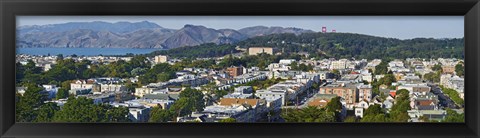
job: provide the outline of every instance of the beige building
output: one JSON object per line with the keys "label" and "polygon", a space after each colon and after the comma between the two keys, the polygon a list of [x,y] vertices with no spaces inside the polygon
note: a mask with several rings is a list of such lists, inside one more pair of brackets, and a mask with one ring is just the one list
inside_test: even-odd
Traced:
{"label": "beige building", "polygon": [[346,59],[339,59],[341,60],[333,61],[332,60],[331,65],[330,67],[332,70],[335,69],[341,70],[346,69],[348,62],[347,64],[348,60]]}
{"label": "beige building", "polygon": [[451,65],[444,65],[446,66],[442,66],[443,73],[454,74],[455,72],[455,66]]}
{"label": "beige building", "polygon": [[251,47],[248,49],[249,55],[255,55],[259,54],[264,53],[268,54],[273,55],[273,48],[269,47]]}
{"label": "beige building", "polygon": [[[334,94],[340,97],[344,98],[347,105],[353,105],[358,102],[357,101],[358,91],[357,87],[351,84],[339,83],[341,84],[329,84],[325,86],[320,87],[319,93],[322,94]],[[365,92],[367,92],[366,90]]]}
{"label": "beige building", "polygon": [[164,63],[166,63],[168,60],[168,56],[160,55],[157,56],[156,55],[154,60],[155,64]]}
{"label": "beige building", "polygon": [[135,88],[135,92],[134,95],[138,97],[143,97],[144,95],[153,93],[154,90],[156,90],[156,88],[140,87],[142,88]]}

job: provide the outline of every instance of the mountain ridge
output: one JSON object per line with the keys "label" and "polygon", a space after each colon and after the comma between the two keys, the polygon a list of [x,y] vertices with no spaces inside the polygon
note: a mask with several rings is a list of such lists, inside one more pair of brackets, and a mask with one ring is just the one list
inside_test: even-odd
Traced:
{"label": "mountain ridge", "polygon": [[193,46],[207,43],[224,44],[231,44],[257,36],[263,35],[283,33],[293,33],[297,35],[306,32],[314,32],[314,31],[302,29],[292,29],[292,27],[269,27],[263,26],[261,30],[249,29],[248,27],[237,30],[228,28],[222,29],[215,29],[200,25],[185,24],[182,29],[173,29],[165,28],[155,23],[146,21],[136,22],[118,22],[112,23],[100,21],[94,21],[90,22],[70,22],[59,24],[20,26],[17,29],[17,47],[24,48],[40,48],[51,47],[60,48],[65,47],[88,48],[155,48],[168,49],[189,46]]}
{"label": "mountain ridge", "polygon": [[100,21],[94,21],[92,22],[69,22],[61,24],[36,25],[24,26],[17,27],[17,47],[22,48],[62,48],[66,47],[85,48],[147,48],[170,49],[189,46],[194,46],[208,43],[221,44],[231,44],[261,36],[266,36],[274,34],[291,34],[296,36],[309,33],[317,33],[311,30],[293,27],[265,26],[251,26],[235,30],[227,28],[219,29],[215,29],[200,25],[185,24],[181,29],[173,29],[165,28],[155,23],[146,21],[136,22],[118,22],[112,23]]}

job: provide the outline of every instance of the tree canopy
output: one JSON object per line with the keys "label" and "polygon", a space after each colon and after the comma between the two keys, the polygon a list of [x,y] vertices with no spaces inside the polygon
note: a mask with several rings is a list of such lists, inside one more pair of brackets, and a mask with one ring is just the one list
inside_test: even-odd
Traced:
{"label": "tree canopy", "polygon": [[311,106],[301,109],[284,109],[286,110],[290,110],[281,114],[281,115],[285,120],[287,122],[334,122],[336,121],[336,117],[334,112],[331,112],[324,109],[326,108],[319,108]]}

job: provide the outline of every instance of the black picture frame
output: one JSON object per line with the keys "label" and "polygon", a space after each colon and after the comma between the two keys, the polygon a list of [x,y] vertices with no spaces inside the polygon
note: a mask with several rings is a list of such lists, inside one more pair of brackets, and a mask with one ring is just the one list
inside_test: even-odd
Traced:
{"label": "black picture frame", "polygon": [[[441,137],[476,138],[480,136],[479,78],[478,74],[480,37],[480,4],[478,0],[257,0],[205,0],[201,1],[189,0],[88,0],[0,0],[0,7],[1,11],[0,56],[0,133],[2,138],[19,137],[210,137],[321,137]],[[15,32],[16,28],[15,19],[19,15],[171,15],[292,15],[427,15],[431,16],[448,15],[457,15],[465,17],[465,69],[465,103],[466,123],[324,123],[320,124],[312,123],[290,123],[274,124],[260,123],[231,123],[225,124],[203,123],[181,123],[165,124],[143,123],[139,124],[131,123],[15,123],[15,103],[14,99],[15,81]]]}

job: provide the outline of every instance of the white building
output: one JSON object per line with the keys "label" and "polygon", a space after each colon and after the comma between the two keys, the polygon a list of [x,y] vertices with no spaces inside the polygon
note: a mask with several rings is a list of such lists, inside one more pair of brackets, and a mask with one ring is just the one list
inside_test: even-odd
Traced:
{"label": "white building", "polygon": [[363,116],[364,108],[360,107],[356,107],[358,108],[355,108],[355,116],[362,118],[363,118]]}
{"label": "white building", "polygon": [[287,94],[286,90],[267,90],[263,89],[261,90],[257,90],[255,94],[255,96],[260,98],[261,99],[276,99],[280,98],[281,100],[281,104],[284,105],[286,104],[286,98],[285,98]]}

